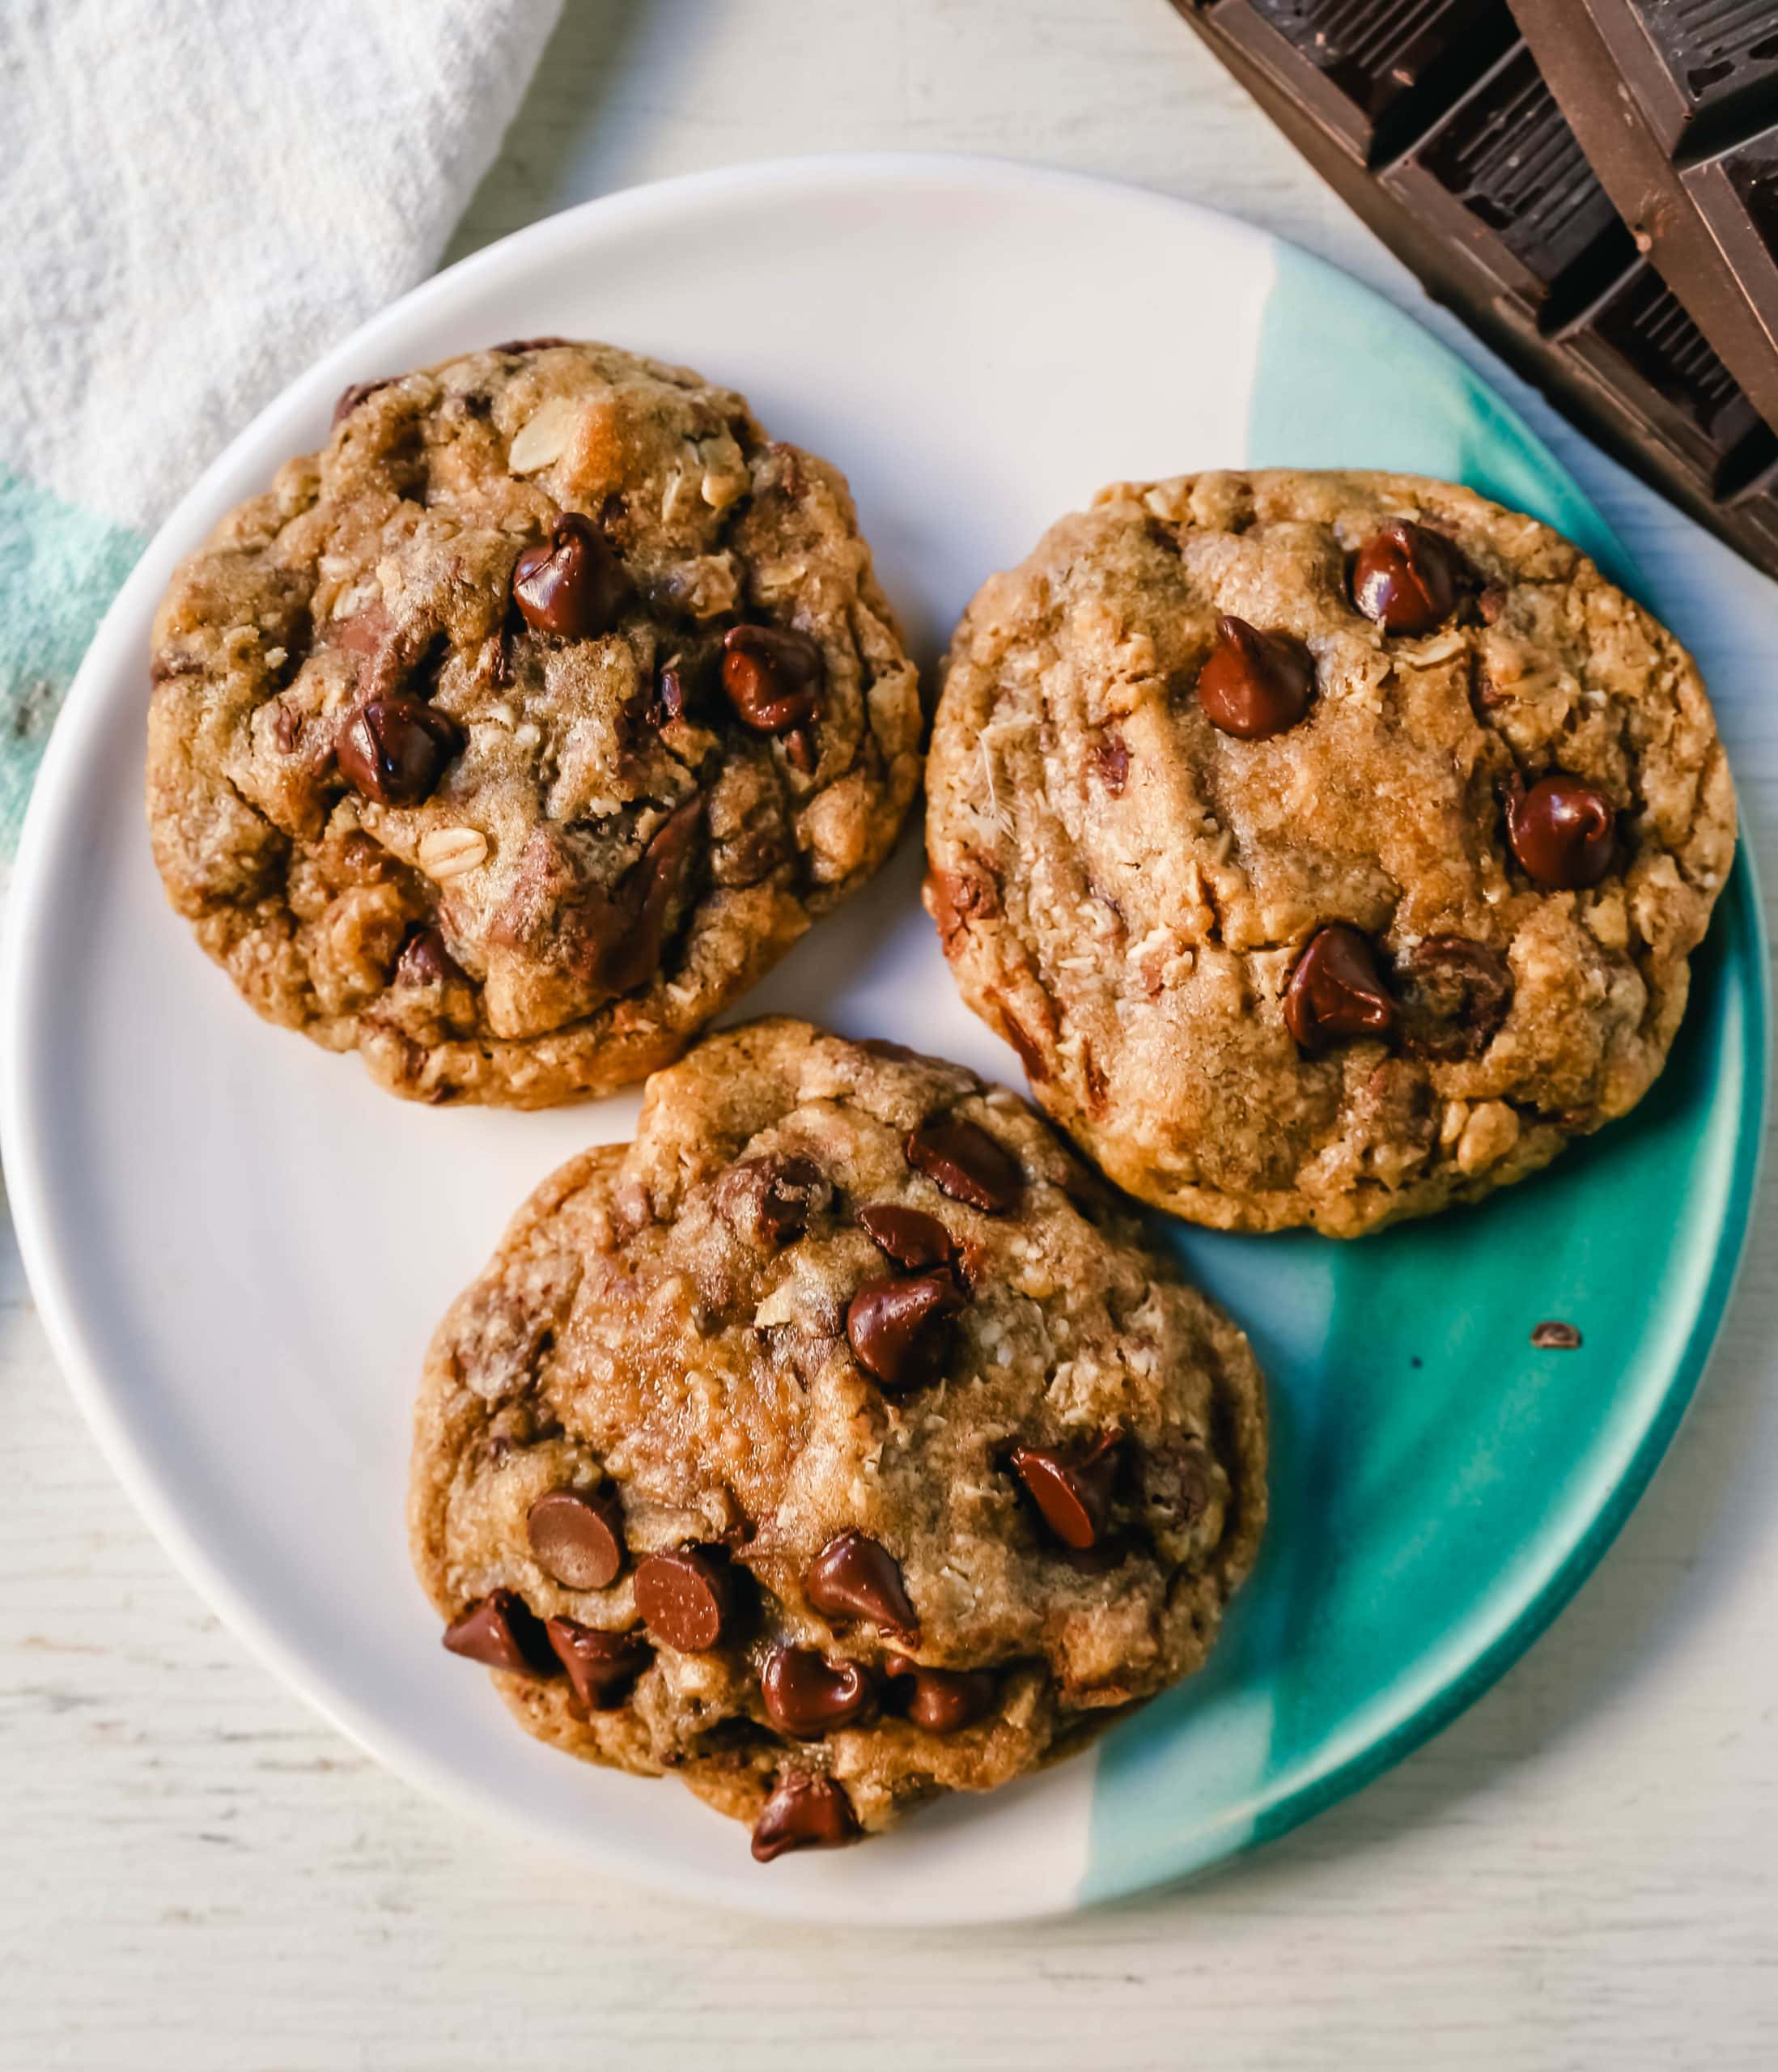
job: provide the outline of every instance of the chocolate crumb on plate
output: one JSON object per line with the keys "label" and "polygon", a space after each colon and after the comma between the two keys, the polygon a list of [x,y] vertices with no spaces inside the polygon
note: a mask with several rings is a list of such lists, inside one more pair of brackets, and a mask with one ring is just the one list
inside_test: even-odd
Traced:
{"label": "chocolate crumb on plate", "polygon": [[1557,1349],[1569,1350],[1579,1348],[1583,1342],[1582,1335],[1576,1327],[1564,1321],[1551,1319],[1538,1323],[1530,1334],[1530,1344],[1539,1349]]}

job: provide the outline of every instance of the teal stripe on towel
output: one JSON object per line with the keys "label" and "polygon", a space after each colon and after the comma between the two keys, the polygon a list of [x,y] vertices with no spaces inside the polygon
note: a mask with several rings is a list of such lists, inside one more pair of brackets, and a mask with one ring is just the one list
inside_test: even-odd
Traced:
{"label": "teal stripe on towel", "polygon": [[146,544],[140,535],[86,512],[0,469],[0,857],[14,855],[26,804],[53,720],[100,618]]}

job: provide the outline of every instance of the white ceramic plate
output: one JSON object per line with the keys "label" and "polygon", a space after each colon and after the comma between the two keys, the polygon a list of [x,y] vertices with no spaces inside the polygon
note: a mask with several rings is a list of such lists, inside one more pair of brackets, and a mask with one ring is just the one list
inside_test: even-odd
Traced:
{"label": "white ceramic plate", "polygon": [[[298,382],[208,471],[141,560],[88,655],[43,771],[15,881],[9,969],[6,1149],[12,1199],[34,1289],[75,1395],[129,1490],[199,1589],[275,1668],[354,1738],[418,1783],[616,1872],[688,1894],[822,1920],[935,1921],[1039,1913],[1211,1861],[1301,1812],[1436,1722],[1426,1692],[1456,1693],[1506,1626],[1487,1628],[1400,1705],[1328,1720],[1310,1766],[1267,1801],[1246,1725],[1258,1709],[1231,1671],[1220,1688],[1215,1760],[1189,1765],[1210,1795],[1175,1824],[1096,1841],[1094,1757],[981,1802],[946,1804],[868,1849],[754,1866],[743,1832],[677,1790],[576,1766],[521,1734],[483,1679],[444,1653],[406,1558],[402,1518],[410,1399],[429,1330],[533,1183],[584,1143],[628,1135],[634,1098],[535,1115],[424,1110],[378,1092],[359,1067],[257,1021],[164,906],[140,810],[148,625],[172,565],[288,456],[320,443],[341,388],[505,337],[554,333],[598,337],[681,362],[747,393],[764,423],[847,469],[885,585],[927,662],[976,584],[1108,479],[1248,461],[1269,384],[1275,427],[1301,392],[1262,337],[1280,270],[1304,265],[1258,232],[1182,204],[1117,187],[977,161],[851,158],[725,172],[613,197],[549,221],[466,261],[378,317]],[[918,904],[916,840],[847,911],[819,928],[747,1004],[918,1044],[1018,1084],[1017,1062],[960,1006]],[[1383,348],[1421,378],[1390,385],[1394,424],[1352,459],[1437,466],[1487,415],[1456,363],[1411,326],[1388,317]],[[1500,439],[1532,468],[1524,498],[1559,505],[1572,490],[1503,415]],[[1544,1592],[1572,1548],[1554,1542],[1533,1581]],[[1291,1270],[1312,1290],[1326,1276],[1302,1253]],[[1347,317],[1381,307],[1343,287]]]}

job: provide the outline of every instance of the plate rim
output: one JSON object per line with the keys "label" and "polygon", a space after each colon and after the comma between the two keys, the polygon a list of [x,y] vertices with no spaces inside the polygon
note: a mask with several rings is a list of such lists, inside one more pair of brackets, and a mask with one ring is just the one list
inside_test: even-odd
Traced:
{"label": "plate rim", "polygon": [[[299,388],[323,388],[363,361],[366,342],[401,319],[422,317],[479,277],[533,270],[552,249],[719,197],[766,200],[843,181],[911,189],[963,181],[1018,192],[1045,188],[1088,193],[1173,224],[1193,218],[1265,253],[1288,250],[1412,329],[1417,341],[1464,366],[1543,463],[1572,481],[1572,473],[1507,399],[1409,309],[1276,232],[1202,203],[1131,182],[986,153],[874,151],[790,155],[674,176],[579,202],[491,242],[385,304],[287,382],[222,448],[158,526],[96,628],[57,719],[28,809],[7,905],[0,972],[0,1159],[23,1267],[59,1371],[111,1471],[184,1579],[280,1682],[379,1763],[444,1803],[651,1890],[787,1921],[864,1920],[864,1908],[793,1885],[773,1886],[562,1836],[488,1787],[443,1768],[404,1742],[391,1746],[377,1718],[333,1694],[212,1554],[129,1437],[104,1363],[89,1344],[49,1196],[45,1146],[30,1099],[32,1037],[59,953],[43,942],[51,835],[105,710],[105,685],[117,672],[125,630],[163,587],[154,569],[170,536],[187,533],[237,454]],[[1759,1068],[1749,1071],[1722,1233],[1683,1350],[1621,1474],[1576,1540],[1513,1619],[1407,1717],[1263,1811],[1240,1842],[1199,1866],[1145,1867],[1067,1892],[936,1904],[920,1917],[932,1925],[1049,1918],[1207,1876],[1362,1787],[1432,1737],[1490,1688],[1550,1624],[1597,1565],[1640,1498],[1688,1409],[1723,1323],[1746,1251],[1763,1154],[1772,1018],[1765,928],[1750,844],[1742,837],[1725,894],[1749,929],[1755,972],[1745,1054]]]}

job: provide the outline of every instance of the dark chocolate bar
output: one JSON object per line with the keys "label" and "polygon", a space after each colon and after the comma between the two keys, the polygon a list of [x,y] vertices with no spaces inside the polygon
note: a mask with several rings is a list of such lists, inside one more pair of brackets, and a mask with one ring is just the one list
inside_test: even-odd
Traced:
{"label": "dark chocolate bar", "polygon": [[[1267,113],[1436,295],[1602,444],[1769,572],[1778,575],[1778,437],[1652,260],[1649,242],[1626,225],[1505,0],[1173,0],[1180,12]],[[1734,76],[1709,77],[1713,59],[1685,44],[1678,74],[1691,99],[1666,107],[1663,131],[1682,155],[1699,140],[1733,135],[1742,147],[1772,139],[1733,129],[1778,70],[1757,35]],[[1686,19],[1738,7],[1761,15],[1778,54],[1778,0],[1657,0],[1653,7],[1676,40]],[[1778,189],[1765,178],[1776,153],[1740,165],[1745,211],[1778,238]],[[1570,20],[1583,0],[1548,0],[1549,11]],[[1734,152],[1707,163],[1734,178]],[[1584,0],[1590,10],[1627,0]]]}
{"label": "dark chocolate bar", "polygon": [[1509,0],[1519,23],[1574,131],[1623,219],[1767,422],[1778,423],[1778,6],[1774,0]]}

